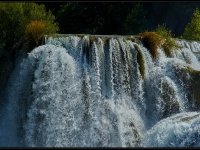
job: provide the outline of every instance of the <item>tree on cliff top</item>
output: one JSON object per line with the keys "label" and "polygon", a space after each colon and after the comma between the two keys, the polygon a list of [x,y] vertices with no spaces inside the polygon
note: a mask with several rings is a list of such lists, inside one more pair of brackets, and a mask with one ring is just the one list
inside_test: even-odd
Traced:
{"label": "tree on cliff top", "polygon": [[[2,49],[18,49],[20,44],[18,43],[24,43],[26,38],[25,30],[27,25],[34,20],[45,21],[47,25],[51,27],[51,33],[56,33],[58,30],[58,25],[59,24],[55,23],[55,18],[50,11],[46,11],[45,7],[44,5],[40,5],[33,3],[24,3],[26,2],[12,3],[0,2],[0,23],[1,21],[0,28],[0,43],[1,43],[0,47],[3,48],[0,50],[2,53]],[[49,28],[44,28],[44,30],[49,30]]]}
{"label": "tree on cliff top", "polygon": [[200,10],[198,9],[196,9],[193,14],[192,19],[191,17],[191,22],[189,22],[186,26],[183,34],[183,38],[185,39],[192,40],[196,40],[200,41]]}

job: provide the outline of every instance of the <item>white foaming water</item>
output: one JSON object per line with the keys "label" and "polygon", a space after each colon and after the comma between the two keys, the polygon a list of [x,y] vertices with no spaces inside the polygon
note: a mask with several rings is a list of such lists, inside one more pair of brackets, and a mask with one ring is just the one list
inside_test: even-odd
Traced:
{"label": "white foaming water", "polygon": [[[191,142],[195,139],[199,140],[199,113],[190,111],[198,111],[198,107],[194,109],[191,102],[191,91],[188,90],[189,82],[194,83],[192,74],[188,73],[181,78],[181,72],[188,67],[200,72],[200,65],[197,52],[199,52],[200,45],[196,42],[191,43],[180,40],[176,42],[182,47],[173,53],[173,57],[167,57],[162,48],[158,48],[159,56],[157,59],[153,59],[149,51],[141,43],[135,42],[134,36],[132,40],[122,36],[114,36],[64,35],[55,37],[46,37],[46,44],[35,48],[21,63],[14,71],[10,78],[3,101],[5,101],[5,107],[1,108],[0,137],[0,146],[56,147],[146,147],[151,146],[166,147],[170,146],[174,147],[179,146],[199,146],[199,142]],[[139,53],[143,59],[142,64],[139,57]],[[144,68],[143,74],[141,71],[141,64]],[[196,100],[194,97],[192,101]]]}
{"label": "white foaming water", "polygon": [[188,112],[186,113],[182,113],[174,115],[168,118],[164,119],[159,122],[151,129],[145,134],[142,145],[144,147],[199,147],[200,145],[200,113],[196,112]]}

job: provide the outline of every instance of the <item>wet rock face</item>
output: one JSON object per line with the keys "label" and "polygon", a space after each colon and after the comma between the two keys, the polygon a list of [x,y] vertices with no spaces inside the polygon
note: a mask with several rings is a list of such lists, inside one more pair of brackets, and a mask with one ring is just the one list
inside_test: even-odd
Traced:
{"label": "wet rock face", "polygon": [[191,86],[192,84],[192,93],[193,99],[194,99],[196,103],[196,107],[197,107],[199,111],[200,109],[200,87],[199,89],[200,81],[200,72],[199,71],[194,73],[192,78],[193,78],[192,82]]}
{"label": "wet rock face", "polygon": [[176,71],[176,74],[177,76],[184,85],[184,87],[187,92],[188,93],[185,93],[186,96],[189,101],[190,109],[195,110],[200,110],[200,87],[199,89],[200,81],[200,71],[198,70],[192,69],[191,67],[187,67]]}
{"label": "wet rock face", "polygon": [[171,84],[166,81],[168,80],[163,80],[161,90],[162,90],[161,94],[162,94],[163,101],[162,102],[162,106],[163,110],[162,114],[162,118],[165,118],[173,114],[180,112],[180,106],[178,101],[178,97],[176,96],[176,92],[172,85],[169,85]]}

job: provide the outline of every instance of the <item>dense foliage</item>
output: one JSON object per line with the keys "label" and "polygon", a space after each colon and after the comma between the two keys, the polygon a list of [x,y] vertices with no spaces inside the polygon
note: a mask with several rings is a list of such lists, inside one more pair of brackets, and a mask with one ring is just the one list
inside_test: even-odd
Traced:
{"label": "dense foliage", "polygon": [[200,41],[200,10],[198,9],[197,8],[194,12],[190,22],[187,24],[185,30],[183,34],[183,38],[190,40],[196,40]]}
{"label": "dense foliage", "polygon": [[36,20],[40,20],[45,21],[48,26],[48,29],[43,29],[48,31],[50,27],[53,34],[54,33],[58,31],[58,26],[55,22],[54,24],[55,18],[50,11],[48,13],[46,10],[44,5],[40,5],[33,3],[24,3],[26,2],[18,3],[9,3],[1,2],[0,5],[0,23],[1,21],[0,28],[0,34],[1,34],[0,38],[1,48],[4,49],[10,48],[12,49],[16,49],[23,45],[25,41],[25,31],[26,27],[31,21]]}
{"label": "dense foliage", "polygon": [[136,33],[141,32],[148,26],[144,25],[147,23],[145,15],[146,15],[144,10],[143,9],[142,5],[138,3],[139,4],[134,5],[134,6],[129,13],[126,18],[124,25],[125,29],[124,28],[125,32],[125,33],[130,34],[138,34]]}
{"label": "dense foliage", "polygon": [[41,41],[41,40],[44,36],[45,35],[54,33],[58,30],[57,29],[53,24],[49,24],[48,22],[40,20],[34,20],[32,21],[28,24],[26,26],[25,34],[28,39],[28,41],[32,42],[34,46],[35,45],[37,46],[39,45],[39,41]]}
{"label": "dense foliage", "polygon": [[[129,32],[125,32],[125,28],[132,26],[138,27],[141,28],[137,25],[143,24],[139,22],[144,20],[139,18],[143,15],[139,13],[143,10],[142,6],[137,3],[125,3],[121,2],[115,3],[102,3],[104,2],[94,3],[68,2],[66,3],[61,3],[60,7],[56,13],[57,19],[60,25],[61,31],[61,33],[73,33],[106,34],[126,34]],[[136,32],[137,32],[135,27],[135,29],[131,27]],[[131,20],[131,16],[133,20]],[[127,31],[129,31],[128,28]],[[130,15],[128,14],[131,13]]]}
{"label": "dense foliage", "polygon": [[183,32],[186,24],[190,21],[190,18],[193,12],[196,8],[200,7],[200,3],[196,2],[159,2],[58,2],[60,3],[52,2],[44,3],[47,7],[52,10],[58,21],[60,26],[61,33],[68,34],[75,34],[79,33],[92,34],[121,34],[125,35],[130,34],[137,34],[144,31],[146,29],[150,30],[154,30],[159,24],[165,24],[167,28],[169,28],[175,36],[180,36]]}

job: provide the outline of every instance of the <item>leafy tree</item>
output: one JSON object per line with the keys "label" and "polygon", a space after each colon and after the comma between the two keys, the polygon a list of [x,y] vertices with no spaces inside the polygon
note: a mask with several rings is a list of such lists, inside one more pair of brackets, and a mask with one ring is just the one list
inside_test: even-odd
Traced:
{"label": "leafy tree", "polygon": [[23,30],[21,27],[23,23],[24,17],[22,17],[23,15],[23,11],[22,7],[23,7],[22,3],[18,3],[17,5],[14,3],[0,3],[0,23],[1,21],[0,28],[0,43],[3,45],[2,48],[6,47],[4,46],[9,46],[15,43],[22,35]]}
{"label": "leafy tree", "polygon": [[132,8],[130,13],[127,15],[126,20],[124,26],[126,27],[124,27],[126,31],[126,33],[131,34],[135,34],[143,31],[145,27],[145,11],[143,9],[142,5],[140,3],[136,3]]}
{"label": "leafy tree", "polygon": [[183,35],[183,38],[190,40],[196,40],[200,41],[200,10],[197,8],[194,12],[190,22],[186,25]]}
{"label": "leafy tree", "polygon": [[57,13],[57,17],[60,24],[62,34],[63,33],[70,33],[77,34],[75,33],[96,34],[125,34],[124,24],[127,16],[131,10],[131,8],[135,6],[135,3],[127,3],[121,2],[117,3],[113,3],[107,2],[109,3],[96,2],[90,3],[72,2],[68,2],[63,5],[61,5],[60,9]]}
{"label": "leafy tree", "polygon": [[0,5],[0,23],[1,21],[0,28],[0,35],[1,33],[0,39],[1,47],[4,49],[16,49],[25,42],[25,31],[27,24],[34,20],[38,20],[45,21],[48,26],[49,27],[53,28],[52,33],[54,33],[58,31],[58,24],[54,22],[55,18],[49,10],[47,13],[44,5],[40,5],[33,3],[27,3],[23,2],[19,3],[9,3],[1,2]]}

